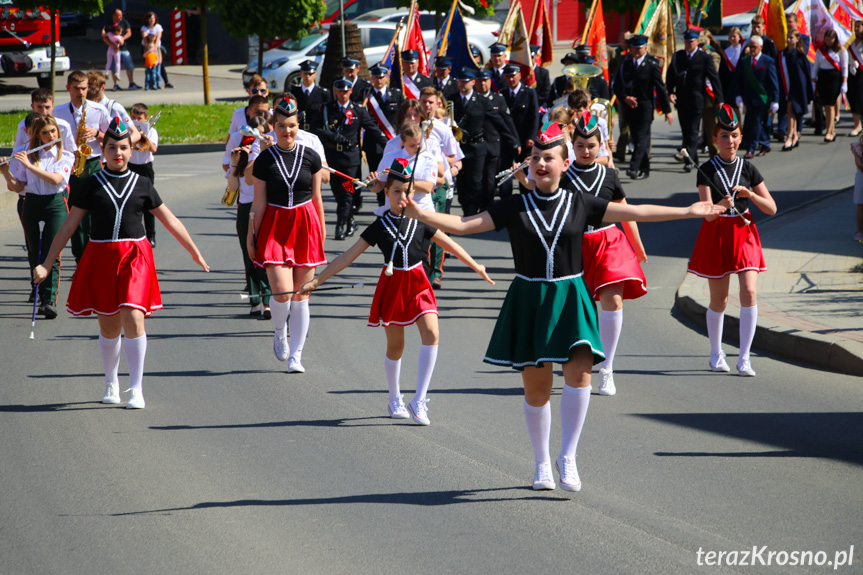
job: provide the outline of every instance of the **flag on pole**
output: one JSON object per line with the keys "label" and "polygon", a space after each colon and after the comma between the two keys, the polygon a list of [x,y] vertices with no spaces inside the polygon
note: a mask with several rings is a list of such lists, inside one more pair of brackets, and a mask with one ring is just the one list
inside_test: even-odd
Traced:
{"label": "flag on pole", "polygon": [[847,0],[834,0],[829,11],[833,16],[850,34],[849,40],[844,44],[846,48],[854,41],[853,27],[855,21],[863,21],[863,13],[851,2]]}
{"label": "flag on pole", "polygon": [[638,34],[642,34],[648,36],[647,52],[659,60],[662,68],[662,76],[664,81],[668,66],[676,49],[675,34],[671,8],[669,0],[646,0],[643,10],[636,28]]}
{"label": "flag on pole", "polygon": [[594,58],[594,64],[602,69],[605,80],[609,82],[608,60],[606,36],[602,0],[593,0],[583,35],[581,39],[581,43],[591,47],[591,54]]}
{"label": "flag on pole", "polygon": [[469,68],[479,72],[479,65],[474,59],[468,42],[466,26],[458,5],[458,0],[454,0],[453,4],[445,19],[441,28],[437,35],[432,53],[436,56],[446,56],[452,61],[452,77],[457,77],[463,69]]}
{"label": "flag on pole", "polygon": [[[843,27],[828,11],[821,0],[800,0],[794,10],[798,17],[798,24],[801,32],[809,34],[815,49],[821,48],[824,41],[824,34],[828,29],[832,29],[836,32],[839,42],[844,45],[853,40],[851,32]],[[814,61],[814,52],[812,54]]]}
{"label": "flag on pole", "polygon": [[551,28],[547,9],[545,5],[546,0],[537,0],[533,12],[529,29],[529,44],[540,46],[541,54],[540,65],[545,66],[553,62],[553,48]]}
{"label": "flag on pole", "polygon": [[403,27],[403,22],[400,22],[387,49],[382,60],[382,64],[390,68],[390,88],[398,90],[404,97],[404,92],[402,80],[402,75],[401,56],[398,43],[398,37]]}
{"label": "flag on pole", "polygon": [[413,0],[409,13],[406,31],[402,50],[416,50],[419,54],[419,59],[418,72],[426,76],[430,76],[429,56],[425,44],[420,26],[419,12],[416,0]]}
{"label": "flag on pole", "polygon": [[787,39],[788,29],[782,0],[771,0],[765,1],[767,15],[765,19],[765,34],[773,41],[778,52],[783,51],[787,45]]}
{"label": "flag on pole", "polygon": [[521,66],[521,72],[523,81],[527,86],[534,87],[536,83],[533,68],[529,45],[529,39],[521,1],[515,0],[512,4],[507,18],[502,27],[498,40],[509,47],[509,62]]}

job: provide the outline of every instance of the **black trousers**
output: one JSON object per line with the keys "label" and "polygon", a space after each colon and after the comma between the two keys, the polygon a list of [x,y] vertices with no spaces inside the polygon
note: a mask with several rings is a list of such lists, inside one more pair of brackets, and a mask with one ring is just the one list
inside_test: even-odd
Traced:
{"label": "black trousers", "polygon": [[[336,213],[336,221],[337,225],[345,225],[350,219],[352,212],[352,208],[355,204],[355,197],[360,195],[359,191],[354,192],[354,187],[349,181],[337,175],[333,174],[330,181],[332,192],[337,204]],[[360,176],[360,165],[343,165],[336,163],[331,163],[332,167],[350,177],[357,178]]]}
{"label": "black trousers", "polygon": [[486,142],[481,184],[481,193],[479,203],[480,207],[480,211],[485,211],[493,203],[496,186],[495,176],[498,172],[500,157],[500,144],[497,142]]}
{"label": "black trousers", "polygon": [[[145,164],[135,164],[129,163],[128,166],[129,170],[149,179],[154,184],[154,171],[152,161]],[[155,224],[155,216],[148,210],[144,212],[144,220],[146,236],[148,240],[155,240],[156,235]]]}
{"label": "black trousers", "polygon": [[467,154],[462,160],[462,167],[456,178],[456,192],[465,216],[476,214],[482,209],[482,182],[485,159],[485,143],[462,144],[462,150]]}
{"label": "black trousers", "polygon": [[[78,227],[71,237],[71,243],[73,255],[78,263],[82,256],[89,240],[91,225],[91,218],[89,210],[81,221]],[[80,188],[84,180],[102,169],[100,156],[86,161],[84,170],[80,177],[74,175],[70,176],[69,184],[70,194],[70,201]]]}
{"label": "black trousers", "polygon": [[631,141],[634,147],[629,169],[634,172],[642,171],[649,175],[650,167],[649,155],[651,143],[651,127],[654,111],[652,100],[639,101],[637,107],[633,108],[625,107],[627,119],[630,130]]}
{"label": "black trousers", "polygon": [[[682,131],[683,146],[687,151],[693,162],[697,165],[699,164],[698,153],[700,138],[700,126],[703,113],[703,109],[695,109],[686,107],[678,108],[678,115]],[[712,140],[712,133],[710,137]]]}

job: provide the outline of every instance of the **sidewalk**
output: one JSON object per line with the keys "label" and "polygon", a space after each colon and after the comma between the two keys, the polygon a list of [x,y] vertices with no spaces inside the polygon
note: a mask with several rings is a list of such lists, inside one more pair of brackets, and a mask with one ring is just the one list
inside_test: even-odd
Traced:
{"label": "sidewalk", "polygon": [[[835,371],[863,376],[863,245],[852,240],[855,229],[855,219],[851,188],[763,221],[758,226],[768,270],[758,277],[758,325],[753,349],[772,352]],[[676,303],[685,314],[701,325],[705,325],[705,313],[709,300],[707,280],[688,273],[676,293]],[[738,282],[732,277],[724,330],[725,340],[737,340],[740,308]]]}

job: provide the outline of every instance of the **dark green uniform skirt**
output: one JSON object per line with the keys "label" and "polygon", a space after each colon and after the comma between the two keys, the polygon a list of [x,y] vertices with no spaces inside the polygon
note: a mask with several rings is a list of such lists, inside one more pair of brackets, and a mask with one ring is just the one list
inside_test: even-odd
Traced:
{"label": "dark green uniform skirt", "polygon": [[574,278],[557,281],[532,281],[517,277],[512,282],[500,312],[484,360],[488,364],[510,366],[521,372],[526,366],[542,367],[545,362],[564,363],[569,360],[571,348],[581,345],[589,346],[593,354],[593,363],[597,364],[605,359],[599,334],[595,304],[581,275]]}

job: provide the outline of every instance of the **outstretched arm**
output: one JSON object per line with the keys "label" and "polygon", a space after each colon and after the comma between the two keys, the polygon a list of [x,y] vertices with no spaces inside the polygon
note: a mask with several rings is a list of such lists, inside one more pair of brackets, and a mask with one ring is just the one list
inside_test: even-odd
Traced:
{"label": "outstretched arm", "polygon": [[471,257],[465,249],[441,231],[437,231],[431,238],[433,241],[445,250],[453,254],[466,265],[478,273],[484,280],[493,285],[496,283],[488,276],[485,266],[478,263]]}
{"label": "outstretched arm", "polygon": [[682,208],[667,206],[647,204],[635,205],[631,204],[609,203],[602,221],[613,222],[638,221],[651,222],[691,218],[702,218],[725,211],[725,206],[704,202],[698,202],[688,207]]}
{"label": "outstretched arm", "polygon": [[349,249],[338,256],[316,277],[302,286],[300,289],[300,295],[307,295],[317,288],[327,280],[346,268],[361,254],[370,247],[369,243],[360,237]]}
{"label": "outstretched arm", "polygon": [[199,265],[204,271],[209,272],[210,268],[204,259],[182,222],[170,211],[164,203],[150,212],[171,232],[171,233],[194,259],[195,263]]}
{"label": "outstretched arm", "polygon": [[48,277],[48,268],[51,268],[61,252],[87,212],[87,211],[75,206],[72,206],[65,221],[55,236],[53,241],[41,265],[37,265],[34,269],[32,275],[34,283],[40,284]]}
{"label": "outstretched arm", "polygon": [[484,232],[493,230],[495,226],[490,215],[486,212],[467,217],[463,217],[442,213],[438,213],[421,209],[411,198],[401,202],[401,207],[405,210],[404,214],[408,217],[420,221],[445,232],[457,235],[465,235]]}
{"label": "outstretched arm", "polygon": [[[634,250],[637,258],[640,263],[647,263],[647,257],[645,249],[641,240],[637,225],[635,222],[622,222],[623,230]],[[626,198],[621,198],[623,199],[613,201],[615,203],[626,204]]]}

